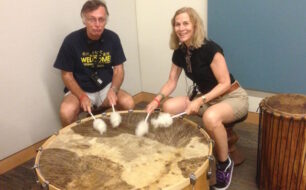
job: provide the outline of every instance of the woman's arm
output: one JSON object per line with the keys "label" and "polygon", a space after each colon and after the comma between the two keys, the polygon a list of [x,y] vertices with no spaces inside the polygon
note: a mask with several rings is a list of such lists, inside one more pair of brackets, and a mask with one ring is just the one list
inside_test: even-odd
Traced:
{"label": "woman's arm", "polygon": [[206,101],[207,102],[222,95],[223,94],[229,89],[231,85],[230,76],[227,66],[224,56],[220,53],[219,52],[215,54],[215,55],[210,66],[215,77],[218,83],[211,91],[206,94],[205,93]]}
{"label": "woman's arm", "polygon": [[160,92],[147,106],[146,110],[148,113],[152,111],[158,107],[159,106],[159,102],[162,100],[163,96],[167,96],[171,94],[175,89],[177,85],[178,80],[182,70],[183,69],[174,64],[172,64],[168,80],[167,81],[163,86],[160,91]]}
{"label": "woman's arm", "polygon": [[218,83],[211,91],[205,94],[204,95],[205,98],[201,97],[199,97],[193,100],[189,105],[186,110],[187,114],[196,113],[203,104],[212,100],[220,96],[226,92],[230,87],[231,85],[230,76],[226,63],[224,56],[221,53],[217,52],[214,56],[214,57],[210,66],[215,77]]}

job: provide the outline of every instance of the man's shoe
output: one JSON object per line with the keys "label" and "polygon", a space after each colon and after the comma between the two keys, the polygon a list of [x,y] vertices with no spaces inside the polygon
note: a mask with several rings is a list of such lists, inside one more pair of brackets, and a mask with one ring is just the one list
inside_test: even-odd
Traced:
{"label": "man's shoe", "polygon": [[223,170],[219,169],[217,164],[216,176],[216,180],[217,182],[213,187],[214,190],[226,190],[230,185],[232,177],[233,170],[234,166],[234,162],[229,158],[229,163],[227,167]]}

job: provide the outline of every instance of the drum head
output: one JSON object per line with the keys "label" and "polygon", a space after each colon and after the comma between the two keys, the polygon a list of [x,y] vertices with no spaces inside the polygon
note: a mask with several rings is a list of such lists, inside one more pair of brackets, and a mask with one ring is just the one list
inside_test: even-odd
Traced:
{"label": "drum head", "polygon": [[[173,125],[167,128],[155,128],[150,124],[149,133],[142,137],[135,136],[135,129],[138,123],[145,118],[146,113],[134,111],[133,113],[125,112],[120,112],[122,118],[122,122],[118,128],[112,128],[109,119],[109,115],[98,115],[107,123],[107,131],[102,135],[93,129],[93,121],[89,118],[82,120],[79,124],[75,123],[61,130],[58,135],[52,137],[43,145],[43,149],[37,156],[36,163],[40,167],[36,170],[42,182],[47,182],[51,185],[60,189],[161,189],[166,188],[178,189],[180,183],[185,183],[189,184],[189,174],[194,173],[198,178],[208,167],[207,155],[211,155],[212,151],[208,136],[204,131],[197,128],[196,124],[184,119],[175,119]],[[157,113],[154,113],[150,118],[157,117]]]}
{"label": "drum head", "polygon": [[306,97],[305,95],[297,94],[278,94],[280,95],[275,95],[264,99],[261,105],[269,109],[275,113],[281,114],[284,115],[288,115],[288,114],[296,116],[305,116],[306,112]]}

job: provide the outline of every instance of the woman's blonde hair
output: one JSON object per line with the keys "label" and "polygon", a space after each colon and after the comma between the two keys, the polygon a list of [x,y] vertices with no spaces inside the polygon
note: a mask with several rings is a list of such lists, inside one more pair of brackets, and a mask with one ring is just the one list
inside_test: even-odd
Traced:
{"label": "woman's blonde hair", "polygon": [[194,48],[198,48],[201,47],[204,42],[205,37],[205,33],[203,21],[202,20],[198,14],[193,8],[189,7],[183,7],[176,11],[171,21],[172,26],[172,30],[170,38],[170,48],[174,50],[178,48],[180,45],[181,44],[178,37],[177,36],[174,29],[175,25],[175,20],[176,16],[183,13],[187,13],[189,15],[191,23],[193,24],[194,30],[194,35],[192,36],[191,43],[190,45],[194,47]]}

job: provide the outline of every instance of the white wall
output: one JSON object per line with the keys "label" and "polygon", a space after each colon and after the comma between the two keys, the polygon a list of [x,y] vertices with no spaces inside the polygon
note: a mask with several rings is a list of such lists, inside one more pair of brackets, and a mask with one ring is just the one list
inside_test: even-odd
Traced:
{"label": "white wall", "polygon": [[[140,63],[142,90],[146,92],[157,93],[168,78],[169,73],[172,62],[171,61],[173,51],[169,49],[169,42],[171,30],[171,20],[176,10],[184,6],[189,6],[194,8],[200,15],[203,20],[205,27],[207,31],[207,0],[156,0],[152,1],[136,0],[136,12],[138,32],[138,36]],[[259,92],[251,90],[247,90],[249,95],[249,111],[256,112],[258,109],[260,101],[265,97],[273,95],[272,93]],[[182,72],[177,88],[171,96],[184,95],[189,87],[192,83],[190,80],[186,79],[184,72]]]}
{"label": "white wall", "polygon": [[124,64],[125,72],[125,78],[123,83],[122,88],[127,91],[133,95],[138,93],[142,91],[141,84],[141,79],[139,66],[140,64],[139,60],[138,47],[138,37],[136,17],[136,4],[135,0],[106,0],[110,15],[107,27],[108,28],[116,32],[119,36],[121,40],[127,60],[128,61]]}
{"label": "white wall", "polygon": [[[141,74],[143,91],[153,93],[157,93],[168,78],[170,69],[172,62],[172,51],[169,47],[169,42],[171,30],[171,19],[177,9],[186,6],[193,7],[200,15],[204,22],[205,28],[207,21],[206,12],[207,6],[207,0],[156,0],[152,1],[136,0],[136,13],[137,18],[139,51],[141,67]],[[184,72],[182,72],[178,86],[172,96],[181,95],[186,95],[186,82]],[[188,80],[188,85],[193,84]]]}
{"label": "white wall", "polygon": [[[1,26],[0,43],[0,87],[1,91],[0,96],[0,160],[49,136],[60,128],[60,123],[58,115],[58,110],[63,94],[63,84],[60,77],[60,72],[52,67],[60,46],[65,36],[69,33],[83,27],[80,17],[80,10],[85,0],[29,0],[25,1],[13,0],[0,0],[0,20]],[[126,78],[123,87],[133,94],[138,93],[141,89],[138,56],[137,38],[135,12],[135,0],[109,0],[107,3],[109,7],[110,17],[107,27],[118,33],[121,39],[127,59],[125,64],[126,74]]]}
{"label": "white wall", "polygon": [[[80,17],[80,10],[85,0],[29,0],[25,1],[13,0],[0,0],[0,21],[1,25],[0,42],[0,90],[0,160],[29,146],[49,136],[61,128],[58,113],[59,106],[63,95],[63,84],[60,77],[60,72],[52,67],[60,46],[65,36],[72,31],[83,27]],[[141,0],[107,0],[110,15],[107,27],[117,32],[120,37],[127,59],[125,66],[126,73],[123,88],[133,94],[143,91],[157,93],[168,77],[172,53],[168,45],[171,28],[170,21],[175,11],[182,6],[192,6],[200,13],[206,26],[207,0],[157,0],[153,1]],[[186,85],[183,72],[179,84],[173,96],[185,93]],[[259,100],[255,98],[255,106]]]}

